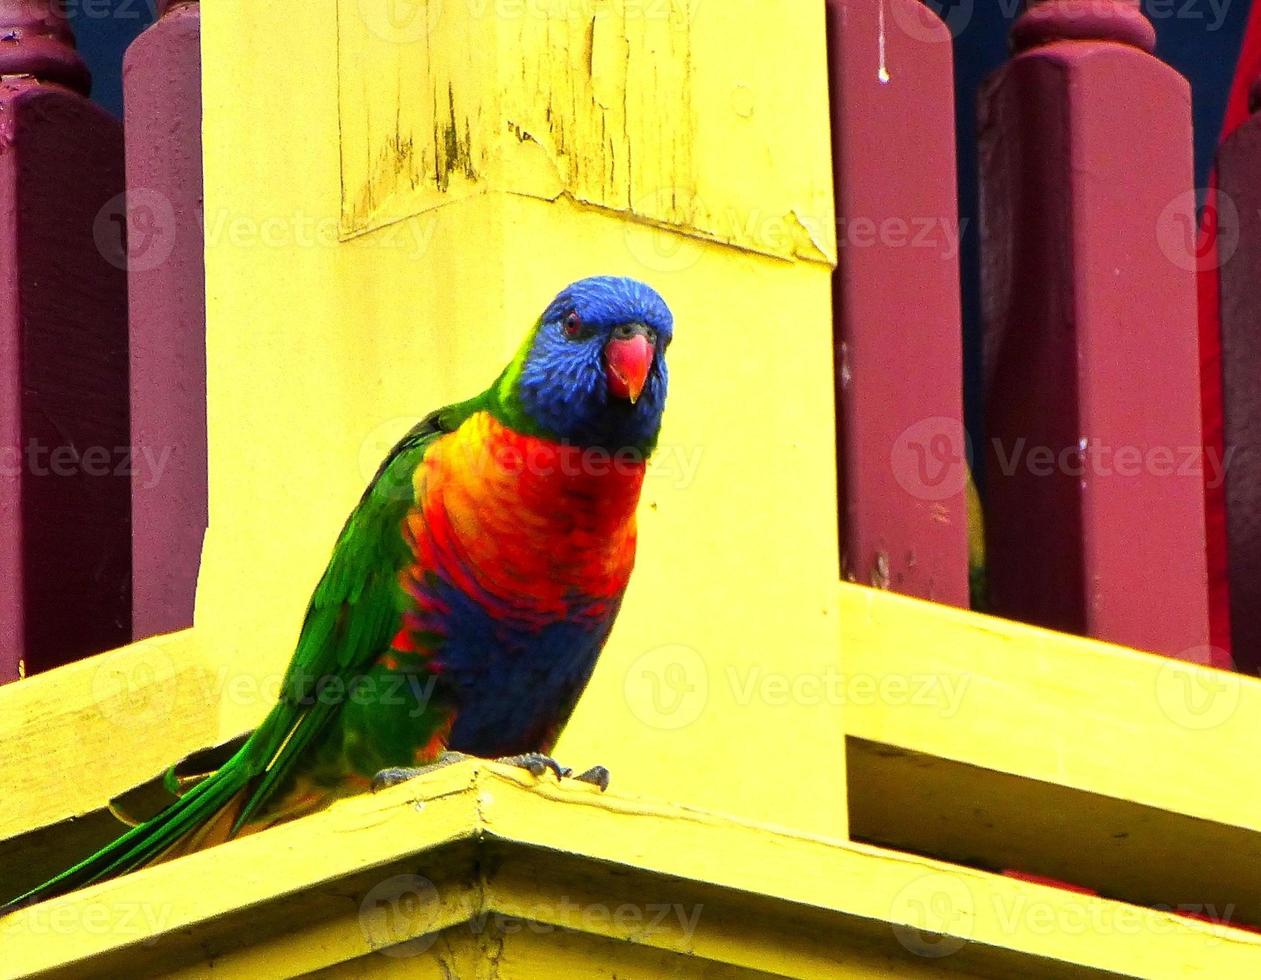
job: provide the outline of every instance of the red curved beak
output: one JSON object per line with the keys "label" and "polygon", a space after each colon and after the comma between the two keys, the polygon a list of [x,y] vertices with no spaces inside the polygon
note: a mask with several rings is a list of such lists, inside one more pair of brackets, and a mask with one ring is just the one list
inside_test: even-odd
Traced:
{"label": "red curved beak", "polygon": [[654,347],[644,333],[638,332],[628,338],[616,338],[609,341],[604,350],[607,382],[610,392],[616,397],[626,399],[634,404],[640,396],[652,363]]}

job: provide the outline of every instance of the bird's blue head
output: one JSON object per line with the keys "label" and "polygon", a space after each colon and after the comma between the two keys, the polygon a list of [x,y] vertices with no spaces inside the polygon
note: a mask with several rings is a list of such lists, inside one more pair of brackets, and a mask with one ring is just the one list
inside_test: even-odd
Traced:
{"label": "bird's blue head", "polygon": [[565,443],[611,450],[632,449],[649,454],[656,443],[667,391],[666,349],[673,335],[673,316],[660,295],[642,282],[622,277],[602,276],[580,280],[564,288],[548,306],[518,354],[495,385],[498,400],[510,422],[529,433]]}

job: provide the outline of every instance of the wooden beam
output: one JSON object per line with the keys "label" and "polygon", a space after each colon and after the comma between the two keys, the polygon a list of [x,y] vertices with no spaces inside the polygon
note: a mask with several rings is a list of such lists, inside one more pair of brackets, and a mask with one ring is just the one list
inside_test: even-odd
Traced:
{"label": "wooden beam", "polygon": [[629,976],[660,975],[660,969],[801,977],[958,976],[1100,977],[1127,974],[1171,976],[1195,968],[1217,976],[1246,976],[1261,968],[1261,941],[1236,930],[888,851],[805,835],[547,779],[471,761],[375,795],[342,801],[322,813],[16,913],[0,921],[7,966],[25,974],[90,967],[116,975],[192,973],[213,963],[216,975],[239,977],[333,969],[416,975],[472,975],[477,964],[498,959],[556,966],[582,956],[603,956],[626,967]]}
{"label": "wooden beam", "polygon": [[[860,837],[992,868],[1021,868],[1146,903],[1232,905],[1242,921],[1261,923],[1261,880],[1241,854],[1261,853],[1261,781],[1256,764],[1234,748],[1261,738],[1261,682],[1253,678],[843,584],[840,599],[845,665],[842,684],[851,762],[859,766],[849,785],[851,819]],[[1160,854],[1198,855],[1172,863]]]}
{"label": "wooden beam", "polygon": [[220,701],[234,696],[225,683],[229,677],[216,665],[208,664],[192,630],[153,639],[91,658],[0,688],[0,784],[5,787],[6,806],[0,809],[0,881],[13,889],[34,883],[91,852],[122,829],[106,808],[111,799],[154,777],[185,754],[218,741]]}

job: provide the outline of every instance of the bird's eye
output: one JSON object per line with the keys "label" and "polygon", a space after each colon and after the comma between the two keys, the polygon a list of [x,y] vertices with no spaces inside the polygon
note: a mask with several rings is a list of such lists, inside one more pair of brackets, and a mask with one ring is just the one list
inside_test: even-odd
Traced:
{"label": "bird's eye", "polygon": [[571,311],[563,317],[562,325],[563,331],[568,338],[573,339],[577,338],[583,333],[583,328],[581,320],[576,311]]}

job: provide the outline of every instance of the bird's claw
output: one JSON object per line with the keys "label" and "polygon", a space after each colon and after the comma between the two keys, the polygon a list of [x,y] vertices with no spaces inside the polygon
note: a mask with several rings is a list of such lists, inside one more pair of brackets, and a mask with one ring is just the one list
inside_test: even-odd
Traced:
{"label": "bird's claw", "polygon": [[571,774],[572,770],[561,766],[551,757],[541,753],[532,752],[519,755],[497,758],[495,762],[525,769],[533,775],[539,777],[549,770],[555,773],[558,779],[563,778]]}
{"label": "bird's claw", "polygon": [[550,769],[559,779],[570,778],[598,786],[602,792],[607,790],[610,780],[610,773],[606,767],[597,765],[575,776],[570,768],[562,766],[549,756],[541,753],[527,753],[520,755],[500,758],[495,761],[506,765],[510,765],[525,769],[538,778]]}
{"label": "bird's claw", "polygon": [[578,775],[573,777],[575,780],[589,783],[598,786],[601,792],[607,791],[610,781],[610,773],[608,769],[601,765],[596,765]]}

